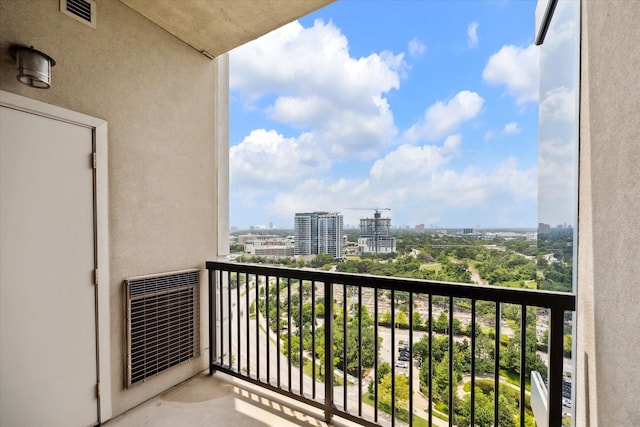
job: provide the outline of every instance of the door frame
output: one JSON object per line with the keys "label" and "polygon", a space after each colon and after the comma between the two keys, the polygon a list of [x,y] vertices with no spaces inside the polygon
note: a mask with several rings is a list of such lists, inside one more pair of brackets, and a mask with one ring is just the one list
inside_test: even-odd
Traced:
{"label": "door frame", "polygon": [[107,121],[12,93],[0,90],[0,105],[17,110],[81,126],[92,130],[96,165],[94,172],[94,238],[96,267],[98,272],[98,283],[96,287],[96,374],[99,387],[97,391],[97,419],[99,423],[108,420],[112,415],[110,352],[109,259],[108,230],[108,161],[107,138]]}

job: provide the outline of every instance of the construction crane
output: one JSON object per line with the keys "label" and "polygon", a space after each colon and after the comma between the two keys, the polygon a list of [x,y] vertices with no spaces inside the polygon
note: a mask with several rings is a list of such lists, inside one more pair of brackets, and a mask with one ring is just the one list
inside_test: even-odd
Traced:
{"label": "construction crane", "polygon": [[373,210],[375,215],[379,217],[380,215],[380,211],[391,211],[391,208],[380,208],[377,207],[373,208],[346,208],[344,209],[353,210],[365,210],[369,211]]}
{"label": "construction crane", "polygon": [[[381,211],[391,211],[391,208],[380,208],[376,207],[374,208],[344,208],[351,210],[363,210],[374,211],[374,215],[371,233],[373,240],[374,253],[377,254],[379,253],[379,248],[380,232],[382,223],[381,218]],[[364,231],[362,225],[362,219],[361,222],[361,233]]]}

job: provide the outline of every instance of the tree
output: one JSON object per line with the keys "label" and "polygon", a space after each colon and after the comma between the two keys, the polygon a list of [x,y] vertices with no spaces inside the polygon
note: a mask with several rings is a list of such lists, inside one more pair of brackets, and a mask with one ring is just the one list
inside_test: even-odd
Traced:
{"label": "tree", "polygon": [[570,334],[564,334],[563,341],[563,348],[565,356],[566,357],[571,357],[572,349],[572,335]]}
{"label": "tree", "polygon": [[395,323],[399,328],[408,328],[409,324],[407,316],[405,312],[403,311],[399,311],[398,315],[396,316]]}
{"label": "tree", "polygon": [[386,326],[391,326],[391,314],[390,312],[386,312],[382,314],[378,323],[381,325]]}
{"label": "tree", "polygon": [[[352,307],[355,314],[348,319],[346,332],[344,329],[344,311],[336,317],[334,325],[335,367],[344,370],[350,374],[356,376],[362,374],[359,363],[361,359],[363,369],[373,366],[380,344],[375,342],[375,334],[373,324],[373,320],[369,314],[365,306],[359,306],[355,305]],[[358,343],[358,336],[359,328],[361,333],[361,344]],[[361,309],[361,315],[357,314]]]}
{"label": "tree", "polygon": [[[382,362],[378,367],[378,369],[376,375],[376,379],[379,384],[383,378],[391,372],[391,365],[387,362]],[[374,382],[373,380],[369,382],[368,388],[368,392],[372,394],[374,393]]]}
{"label": "tree", "polygon": [[414,357],[417,361],[421,363],[427,360],[429,356],[428,338],[427,334],[418,341],[413,345],[413,353]]}
{"label": "tree", "polygon": [[412,314],[413,320],[412,318],[414,328],[419,327],[422,325],[422,318],[419,312],[418,311],[414,311]]}
{"label": "tree", "polygon": [[377,379],[379,383],[382,379],[384,377],[391,372],[391,366],[389,362],[383,362],[378,366]]}
{"label": "tree", "polygon": [[323,303],[318,303],[316,304],[315,313],[316,317],[320,318],[324,318],[324,315],[325,307]]}
{"label": "tree", "polygon": [[[408,402],[409,396],[409,382],[407,377],[403,375],[395,375],[395,386],[393,396],[393,405],[396,410],[404,408]],[[389,373],[383,377],[380,383],[379,390],[379,397],[381,406],[384,408],[385,406],[390,409],[392,402],[392,377],[391,373]]]}
{"label": "tree", "polygon": [[292,336],[290,344],[291,348],[291,352],[289,354],[289,343],[287,334],[283,334],[281,338],[282,338],[282,352],[287,356],[289,360],[293,365],[298,367],[299,365],[301,348],[300,347],[300,337],[296,336]]}
{"label": "tree", "polygon": [[[475,426],[482,427],[490,427],[494,425],[493,412],[494,402],[492,396],[485,395],[479,387],[476,387],[475,392]],[[454,399],[454,423],[459,426],[470,426],[471,424],[470,410],[471,404],[471,394],[466,394],[463,399]]]}
{"label": "tree", "polygon": [[444,311],[442,311],[436,320],[434,326],[434,331],[438,333],[447,333],[449,325],[449,321],[448,317]]}
{"label": "tree", "polygon": [[309,263],[309,265],[314,268],[320,268],[327,264],[331,264],[335,262],[334,258],[327,254],[317,254]]}

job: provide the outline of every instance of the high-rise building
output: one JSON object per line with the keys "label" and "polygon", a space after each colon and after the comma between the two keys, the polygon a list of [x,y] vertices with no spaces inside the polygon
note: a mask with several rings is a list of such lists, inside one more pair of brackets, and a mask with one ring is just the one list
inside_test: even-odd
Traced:
{"label": "high-rise building", "polygon": [[343,257],[343,245],[342,241],[343,227],[343,217],[341,213],[318,212],[312,212],[310,213],[296,213],[294,218],[295,234],[295,255],[308,255],[327,254],[337,259]]}
{"label": "high-rise building", "polygon": [[391,222],[391,218],[382,218],[380,210],[376,209],[373,218],[360,218],[360,235],[358,239],[358,248],[360,253],[386,254],[396,252],[396,238],[390,236]]}

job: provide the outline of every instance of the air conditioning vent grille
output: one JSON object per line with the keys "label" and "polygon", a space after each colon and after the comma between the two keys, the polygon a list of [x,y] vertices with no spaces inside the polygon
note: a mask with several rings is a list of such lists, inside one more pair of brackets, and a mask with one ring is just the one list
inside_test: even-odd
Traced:
{"label": "air conditioning vent grille", "polygon": [[83,0],[67,0],[67,6],[66,10],[71,13],[89,22],[91,21],[91,4]]}
{"label": "air conditioning vent grille", "polygon": [[131,386],[163,371],[200,355],[199,308],[199,270],[185,271],[125,280],[125,290],[127,305],[127,370],[126,387]]}
{"label": "air conditioning vent grille", "polygon": [[94,0],[60,0],[60,11],[69,16],[94,28],[96,27],[96,12],[95,14],[96,5]]}

